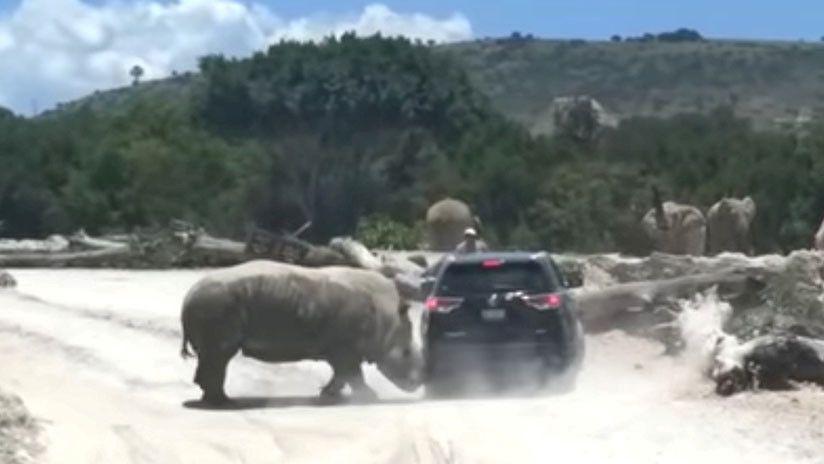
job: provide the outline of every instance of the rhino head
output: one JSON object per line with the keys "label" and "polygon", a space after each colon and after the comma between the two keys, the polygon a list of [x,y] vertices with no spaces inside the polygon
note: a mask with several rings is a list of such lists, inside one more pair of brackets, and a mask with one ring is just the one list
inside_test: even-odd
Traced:
{"label": "rhino head", "polygon": [[424,334],[425,328],[424,314],[417,310],[412,310],[407,302],[401,301],[398,309],[400,318],[400,324],[392,336],[389,348],[384,356],[376,362],[378,370],[398,387],[408,392],[412,392],[421,386],[424,380],[425,366]]}

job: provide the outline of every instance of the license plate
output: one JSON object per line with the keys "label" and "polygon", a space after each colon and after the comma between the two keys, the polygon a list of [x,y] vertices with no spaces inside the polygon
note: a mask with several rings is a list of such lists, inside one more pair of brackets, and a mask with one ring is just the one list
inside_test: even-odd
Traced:
{"label": "license plate", "polygon": [[506,310],[497,308],[489,308],[487,309],[481,309],[481,315],[482,319],[486,321],[503,321],[506,317]]}

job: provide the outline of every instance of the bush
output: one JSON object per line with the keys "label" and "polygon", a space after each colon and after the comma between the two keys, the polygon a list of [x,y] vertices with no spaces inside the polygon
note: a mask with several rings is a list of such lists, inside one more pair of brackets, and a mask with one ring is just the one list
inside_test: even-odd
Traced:
{"label": "bush", "polygon": [[419,224],[413,227],[397,222],[385,215],[377,214],[362,219],[359,221],[356,232],[356,238],[366,246],[371,249],[387,249],[410,250],[419,248],[422,237],[422,228]]}

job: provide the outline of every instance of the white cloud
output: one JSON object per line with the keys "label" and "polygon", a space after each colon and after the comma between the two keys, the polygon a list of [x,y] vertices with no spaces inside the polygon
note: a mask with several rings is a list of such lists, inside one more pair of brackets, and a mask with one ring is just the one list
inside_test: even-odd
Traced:
{"label": "white cloud", "polygon": [[368,5],[362,12],[344,17],[310,17],[285,20],[265,6],[240,0],[196,0],[113,2],[95,6],[76,0],[25,0],[6,18],[0,17],[0,105],[28,115],[35,106],[42,111],[59,102],[78,98],[95,90],[125,85],[130,81],[129,71],[136,63],[145,69],[145,79],[165,77],[173,71],[195,70],[198,57],[211,53],[244,56],[282,39],[319,40],[326,36],[354,30],[360,35],[383,34],[443,42],[469,39],[472,35],[470,23],[458,13],[446,18],[435,18],[419,13],[398,13],[380,4]]}

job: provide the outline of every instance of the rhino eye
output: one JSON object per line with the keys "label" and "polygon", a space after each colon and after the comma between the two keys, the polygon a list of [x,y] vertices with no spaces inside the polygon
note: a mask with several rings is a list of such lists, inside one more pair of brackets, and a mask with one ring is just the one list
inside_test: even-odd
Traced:
{"label": "rhino eye", "polygon": [[411,355],[411,349],[409,348],[405,348],[402,352],[403,357],[405,358],[409,358]]}

